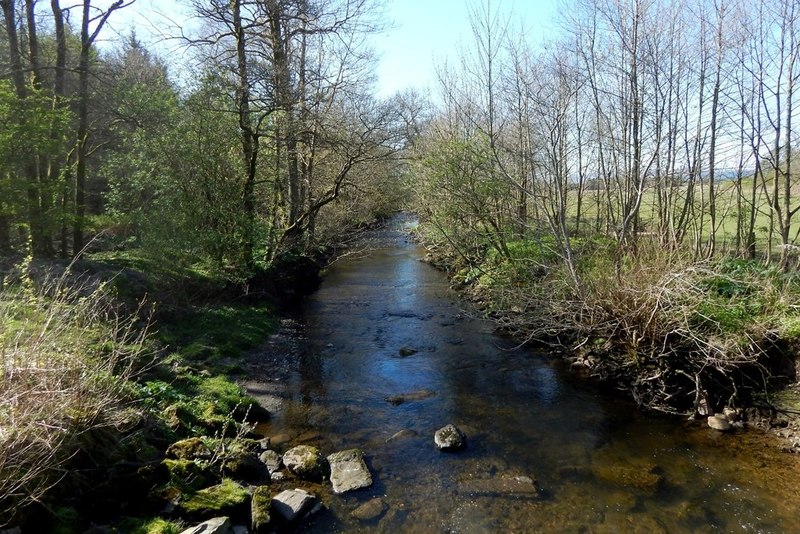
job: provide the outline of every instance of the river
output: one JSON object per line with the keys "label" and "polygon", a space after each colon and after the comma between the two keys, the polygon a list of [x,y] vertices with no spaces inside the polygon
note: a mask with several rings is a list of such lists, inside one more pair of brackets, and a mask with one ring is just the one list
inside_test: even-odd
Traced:
{"label": "river", "polygon": [[[375,482],[371,488],[343,495],[331,495],[325,488],[289,480],[285,487],[307,487],[322,497],[326,508],[301,528],[308,532],[736,532],[800,532],[800,462],[755,432],[721,434],[700,424],[640,414],[632,404],[569,374],[558,359],[514,347],[513,342],[495,334],[491,323],[476,317],[449,287],[445,275],[419,260],[425,252],[407,238],[405,230],[413,222],[400,216],[389,228],[369,233],[370,252],[338,260],[328,272],[320,289],[282,323],[281,330],[253,355],[248,388],[275,416],[259,431],[274,438],[279,452],[299,442],[317,446],[326,454],[354,446],[364,451]],[[467,433],[467,448],[457,453],[440,453],[433,444],[434,431],[451,422]],[[381,496],[387,511],[367,524],[350,516],[356,506]],[[538,495],[508,491],[503,481],[525,480],[536,479],[540,488]],[[387,398],[409,394],[405,402],[387,402]],[[404,347],[417,352],[402,357]]]}

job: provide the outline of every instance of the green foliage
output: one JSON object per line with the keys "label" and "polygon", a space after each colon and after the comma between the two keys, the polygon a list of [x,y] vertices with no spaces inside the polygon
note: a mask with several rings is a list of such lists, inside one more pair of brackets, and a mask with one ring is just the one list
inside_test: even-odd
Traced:
{"label": "green foliage", "polygon": [[53,514],[55,525],[53,530],[53,534],[75,534],[80,532],[80,514],[75,508],[62,506],[55,509]]}
{"label": "green foliage", "polygon": [[239,142],[239,127],[234,114],[220,113],[228,104],[209,78],[199,88],[180,101],[169,87],[154,92],[148,85],[139,85],[126,89],[125,99],[137,103],[137,117],[146,110],[146,115],[152,117],[153,126],[121,131],[121,149],[106,159],[104,171],[110,181],[109,210],[125,233],[135,237],[133,245],[142,247],[146,254],[156,258],[172,257],[181,263],[205,262],[220,271],[242,269],[242,241],[250,223],[242,209],[242,181],[244,173]]}
{"label": "green foliage", "polygon": [[497,167],[486,136],[476,135],[469,139],[444,138],[427,140],[424,155],[416,170],[418,185],[418,202],[425,211],[424,216],[434,241],[456,249],[458,254],[469,262],[479,263],[487,250],[492,249],[504,256],[509,255],[506,247],[511,221],[505,209],[512,197],[509,183]]}
{"label": "green foliage", "polygon": [[159,517],[153,518],[124,518],[115,526],[119,531],[130,534],[178,534],[184,530],[179,524]]}
{"label": "green foliage", "polygon": [[[0,217],[27,227],[36,224],[44,231],[53,232],[60,223],[60,215],[55,208],[55,201],[64,185],[61,181],[52,183],[29,174],[37,169],[30,167],[35,158],[40,158],[44,161],[51,157],[59,157],[66,149],[72,116],[68,108],[61,106],[54,106],[52,97],[43,90],[29,88],[26,98],[19,98],[8,80],[0,80]],[[35,196],[38,213],[36,221],[30,221],[30,195]]]}
{"label": "green foliage", "polygon": [[234,431],[237,426],[233,417],[237,409],[243,411],[249,406],[257,402],[246,394],[241,386],[222,376],[201,376],[188,371],[183,371],[170,383],[156,380],[147,382],[141,386],[139,393],[143,401],[156,412],[166,418],[167,424],[173,427],[183,427],[189,434],[202,435],[208,432],[219,432],[229,427],[228,431]]}
{"label": "green foliage", "polygon": [[241,507],[249,502],[251,496],[244,487],[229,479],[224,479],[221,484],[198,491],[188,497],[180,504],[180,508],[189,515],[198,515],[212,517]]}

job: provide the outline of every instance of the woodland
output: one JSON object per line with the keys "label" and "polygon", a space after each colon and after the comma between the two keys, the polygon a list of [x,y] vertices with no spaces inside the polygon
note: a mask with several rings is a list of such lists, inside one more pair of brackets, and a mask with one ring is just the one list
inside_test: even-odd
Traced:
{"label": "woodland", "polygon": [[[684,416],[709,416],[728,408],[775,405],[778,392],[796,385],[800,321],[798,140],[796,94],[800,77],[800,5],[794,0],[576,0],[564,3],[558,36],[542,44],[489,0],[466,3],[472,34],[455,62],[441,62],[432,92],[409,89],[387,98],[376,97],[375,56],[367,38],[387,29],[384,6],[379,0],[182,0],[196,25],[163,37],[188,63],[179,68],[131,33],[111,45],[99,45],[108,22],[124,15],[136,0],[0,0],[0,425],[0,522],[24,524],[44,509],[49,518],[81,516],[81,504],[55,505],[76,488],[92,499],[86,484],[116,461],[152,462],[175,437],[244,435],[240,406],[253,404],[232,379],[229,358],[255,346],[274,328],[279,304],[311,289],[324,265],[349,250],[359,231],[404,209],[420,216],[415,236],[450,280],[515,339],[560,353],[578,370],[632,397],[641,408]],[[76,464],[89,473],[76,480],[64,475]],[[80,455],[85,448],[107,449],[104,455]],[[135,528],[149,529],[162,519],[148,519]]]}

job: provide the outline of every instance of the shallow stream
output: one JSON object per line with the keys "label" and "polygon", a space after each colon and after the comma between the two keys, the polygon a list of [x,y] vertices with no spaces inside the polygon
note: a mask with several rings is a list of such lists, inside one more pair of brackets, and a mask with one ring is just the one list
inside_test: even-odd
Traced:
{"label": "shallow stream", "polygon": [[[403,233],[411,221],[399,217],[391,228],[370,233],[368,253],[341,259],[332,267],[321,286],[253,358],[248,390],[275,414],[271,422],[260,429],[279,451],[298,443],[317,445],[325,454],[352,447],[363,449],[375,483],[371,488],[339,496],[312,485],[327,507],[303,528],[309,532],[771,532],[800,532],[800,458],[781,452],[763,436],[754,432],[724,434],[680,420],[641,415],[632,405],[570,375],[558,359],[514,348],[514,342],[494,334],[492,324],[474,316],[449,287],[445,276],[420,260],[424,252]],[[451,422],[467,433],[467,448],[457,453],[440,453],[433,444],[434,431]],[[350,516],[355,508],[376,497],[382,497],[387,511],[368,523]],[[517,492],[512,481],[528,479],[537,480],[540,493]],[[291,480],[286,487],[310,487]],[[403,357],[400,349],[413,349],[414,353]]]}

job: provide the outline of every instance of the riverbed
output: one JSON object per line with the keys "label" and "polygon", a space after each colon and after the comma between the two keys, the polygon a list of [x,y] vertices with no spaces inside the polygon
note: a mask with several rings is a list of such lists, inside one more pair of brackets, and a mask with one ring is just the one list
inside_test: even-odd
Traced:
{"label": "riverbed", "polygon": [[[280,331],[252,355],[247,390],[274,414],[271,422],[258,428],[280,452],[300,442],[317,446],[326,454],[352,447],[363,449],[375,483],[370,488],[343,495],[331,495],[325,488],[294,481],[283,482],[288,487],[308,487],[321,497],[326,507],[301,528],[307,532],[762,532],[800,532],[800,458],[781,452],[760,432],[719,433],[698,423],[640,414],[630,402],[571,375],[558,358],[516,347],[449,288],[445,275],[420,261],[425,253],[405,233],[414,220],[398,216],[388,228],[372,231],[365,238],[363,252],[339,259],[329,270],[320,289],[283,321]],[[467,448],[455,453],[439,453],[433,442],[434,431],[452,422],[467,434]],[[367,522],[354,518],[351,511],[378,496],[382,499],[381,514]],[[516,481],[536,480],[537,491],[517,491]]]}

